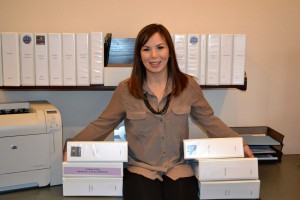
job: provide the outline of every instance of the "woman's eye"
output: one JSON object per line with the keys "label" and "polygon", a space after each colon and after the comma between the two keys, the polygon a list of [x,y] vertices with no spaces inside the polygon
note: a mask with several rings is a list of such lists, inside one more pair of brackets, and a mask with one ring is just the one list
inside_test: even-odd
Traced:
{"label": "woman's eye", "polygon": [[142,51],[147,52],[151,49],[145,48],[143,49],[142,50]]}
{"label": "woman's eye", "polygon": [[157,49],[159,50],[164,49],[164,46],[158,46]]}

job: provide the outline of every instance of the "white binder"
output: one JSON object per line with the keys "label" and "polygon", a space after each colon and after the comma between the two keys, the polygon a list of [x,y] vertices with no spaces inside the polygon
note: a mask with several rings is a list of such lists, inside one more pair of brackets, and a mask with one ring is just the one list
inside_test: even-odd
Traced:
{"label": "white binder", "polygon": [[[188,46],[187,65],[187,73],[197,78],[199,77],[200,69],[200,35],[198,34],[188,34]],[[198,83],[200,83],[199,80],[198,78]]]}
{"label": "white binder", "polygon": [[200,41],[201,39],[200,46],[201,44],[200,51],[200,68],[199,79],[200,85],[205,85],[206,79],[205,81],[206,75],[206,57],[207,41],[207,35],[205,34],[201,34],[200,37],[201,37]]}
{"label": "white binder", "polygon": [[63,77],[62,58],[62,43],[61,34],[59,33],[50,33],[48,34],[49,48],[49,65],[50,81],[50,85],[53,86],[62,86],[63,84]]}
{"label": "white binder", "polygon": [[19,61],[20,63],[19,52],[19,38],[18,33],[8,32],[4,32],[6,33],[2,33],[2,53],[3,81],[3,85],[6,86],[20,86],[20,68]]}
{"label": "white binder", "polygon": [[218,34],[210,34],[209,36],[208,34],[207,49],[207,66],[206,85],[219,85],[219,73],[220,53],[220,35]]}
{"label": "white binder", "polygon": [[33,33],[22,33],[18,36],[20,36],[20,58],[21,64],[20,62],[21,80],[21,85],[26,86],[34,86],[35,84],[35,79],[34,52],[34,37]]}
{"label": "white binder", "polygon": [[75,46],[75,34],[73,33],[63,33],[62,36],[62,50],[63,70],[63,84],[66,86],[76,86],[76,73]]}
{"label": "white binder", "polygon": [[104,82],[104,45],[102,32],[91,32],[90,35],[90,61],[91,69],[90,74],[91,84],[103,84]]}
{"label": "white binder", "polygon": [[2,34],[0,34],[0,87],[3,86],[3,73],[2,58]]}
{"label": "white binder", "polygon": [[36,79],[36,86],[48,86],[49,84],[49,77],[48,58],[48,38],[47,33],[36,33],[35,36],[35,59]]}
{"label": "white binder", "polygon": [[90,84],[90,79],[89,60],[89,37],[88,33],[77,33],[76,36],[76,60],[77,80],[77,85],[80,86],[89,86]]}
{"label": "white binder", "polygon": [[220,67],[220,77],[219,81],[220,85],[230,85],[231,83],[232,64],[233,43],[233,35],[231,34],[222,34],[221,36],[221,40]]}
{"label": "white binder", "polygon": [[185,73],[187,72],[187,35],[185,34],[174,34],[174,46],[176,54],[177,61],[179,66],[180,70]]}
{"label": "white binder", "polygon": [[233,61],[232,78],[232,84],[235,85],[243,85],[244,83],[245,63],[246,39],[246,35],[242,34],[237,34],[235,35],[234,36],[233,57]]}

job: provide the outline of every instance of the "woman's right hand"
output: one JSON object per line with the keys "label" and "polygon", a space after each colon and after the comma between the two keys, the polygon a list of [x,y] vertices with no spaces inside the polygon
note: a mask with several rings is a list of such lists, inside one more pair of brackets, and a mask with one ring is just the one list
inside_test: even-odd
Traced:
{"label": "woman's right hand", "polygon": [[67,151],[64,151],[63,154],[63,162],[67,162]]}

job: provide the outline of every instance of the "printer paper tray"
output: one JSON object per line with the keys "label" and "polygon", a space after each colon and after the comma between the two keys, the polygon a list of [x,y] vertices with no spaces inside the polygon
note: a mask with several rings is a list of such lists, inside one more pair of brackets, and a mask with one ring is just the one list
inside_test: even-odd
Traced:
{"label": "printer paper tray", "polygon": [[37,135],[33,135],[10,137],[5,137],[0,139],[0,156],[1,160],[0,171],[0,175],[3,174],[21,172],[40,169],[50,168],[49,138],[49,134],[39,134]]}

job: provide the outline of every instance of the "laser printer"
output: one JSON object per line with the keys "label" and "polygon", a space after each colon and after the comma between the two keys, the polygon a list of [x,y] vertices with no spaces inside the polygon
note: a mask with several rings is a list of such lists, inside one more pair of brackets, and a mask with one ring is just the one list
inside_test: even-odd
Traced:
{"label": "laser printer", "polygon": [[58,185],[62,184],[62,125],[61,116],[59,110],[47,101],[31,101],[27,102],[18,102],[0,103],[0,189],[0,193],[10,191],[34,187],[38,187]]}

